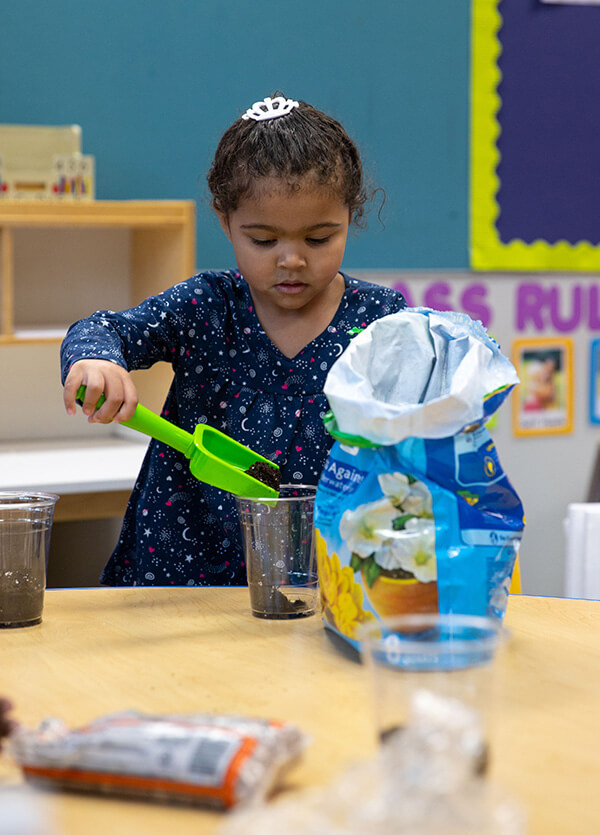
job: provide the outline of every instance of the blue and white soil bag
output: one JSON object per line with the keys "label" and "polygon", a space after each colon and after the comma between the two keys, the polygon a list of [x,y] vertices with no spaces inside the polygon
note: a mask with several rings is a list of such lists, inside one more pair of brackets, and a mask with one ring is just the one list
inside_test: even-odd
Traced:
{"label": "blue and white soil bag", "polygon": [[355,644],[362,622],[395,614],[431,612],[504,615],[510,581],[524,525],[523,507],[500,464],[493,441],[484,425],[519,381],[514,368],[480,324],[463,314],[419,308],[405,310],[376,321],[357,336],[329,372],[324,389],[334,416],[327,422],[335,440],[318,485],[316,505],[317,550],[324,617],[327,624]]}

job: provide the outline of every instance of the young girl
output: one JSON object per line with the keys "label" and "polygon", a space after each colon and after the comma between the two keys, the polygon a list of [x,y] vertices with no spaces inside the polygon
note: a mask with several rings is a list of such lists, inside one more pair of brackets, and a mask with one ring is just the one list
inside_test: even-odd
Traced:
{"label": "young girl", "polygon": [[[237,270],[204,272],[123,312],[100,311],[71,326],[61,348],[65,408],[70,415],[76,412],[75,395],[81,383],[87,386],[83,411],[93,423],[126,420],[134,413],[138,398],[129,372],[162,360],[171,363],[175,375],[162,413],[168,420],[190,432],[201,421],[217,428],[279,465],[283,484],[317,484],[332,441],[321,422],[328,406],[322,389],[329,369],[350,342],[351,330],[405,307],[403,296],[393,290],[354,279],[340,271],[349,225],[361,219],[366,196],[358,151],[340,124],[308,104],[276,96],[255,104],[222,135],[208,178],[214,209],[234,251]],[[152,440],[128,505],[119,541],[100,579],[107,585],[239,585],[247,582],[234,496],[194,479],[183,454]],[[103,392],[107,401],[95,412],[95,404]]]}

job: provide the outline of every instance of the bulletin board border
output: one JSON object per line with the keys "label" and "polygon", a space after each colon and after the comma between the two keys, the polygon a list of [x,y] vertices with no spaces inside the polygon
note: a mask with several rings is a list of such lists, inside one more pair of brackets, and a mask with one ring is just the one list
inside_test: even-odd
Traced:
{"label": "bulletin board border", "polygon": [[518,239],[505,244],[500,239],[496,225],[500,210],[496,197],[500,186],[497,169],[500,159],[497,143],[501,128],[497,116],[502,102],[497,91],[501,76],[498,61],[502,46],[498,35],[503,21],[498,9],[500,0],[472,0],[471,23],[471,74],[470,119],[471,131],[470,154],[470,261],[473,270],[494,270],[521,271],[545,269],[552,270],[594,271],[600,269],[600,247],[583,240],[571,245],[567,240],[550,243],[540,239],[530,243]]}

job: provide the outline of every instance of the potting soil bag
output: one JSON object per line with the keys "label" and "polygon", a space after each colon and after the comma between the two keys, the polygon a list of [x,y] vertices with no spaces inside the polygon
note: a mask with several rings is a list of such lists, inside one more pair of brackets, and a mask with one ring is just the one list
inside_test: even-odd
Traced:
{"label": "potting soil bag", "polygon": [[415,307],[377,320],[355,337],[328,374],[324,390],[332,410],[325,423],[336,438],[318,484],[315,517],[318,567],[324,622],[356,646],[362,622],[404,613],[452,612],[503,617],[513,568],[524,527],[523,506],[502,468],[494,444],[485,424],[519,381],[514,368],[481,324],[462,314]]}

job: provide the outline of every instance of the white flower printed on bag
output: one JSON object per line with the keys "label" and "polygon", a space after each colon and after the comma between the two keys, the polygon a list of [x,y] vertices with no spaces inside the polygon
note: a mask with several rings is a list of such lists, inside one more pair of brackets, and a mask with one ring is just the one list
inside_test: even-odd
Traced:
{"label": "white flower printed on bag", "polygon": [[356,554],[360,557],[366,558],[378,551],[391,535],[393,522],[398,515],[397,509],[388,499],[385,498],[375,502],[361,505],[354,510],[347,510],[343,515],[340,521],[340,534],[347,543],[351,552]]}
{"label": "white flower printed on bag", "polygon": [[351,553],[350,565],[355,572],[361,571],[370,588],[381,573],[400,579],[413,578],[423,583],[434,582],[437,578],[435,550],[435,528],[433,519],[431,494],[426,484],[409,474],[395,472],[378,475],[378,483],[385,497],[376,501],[360,505],[353,510],[346,510],[340,520],[340,533]]}
{"label": "white flower printed on bag", "polygon": [[400,508],[405,513],[409,513],[419,516],[432,513],[432,504],[431,493],[425,484],[421,481],[397,472],[378,475],[378,481],[383,493],[395,506]]}
{"label": "white flower printed on bag", "polygon": [[395,537],[384,544],[374,557],[377,563],[385,570],[392,571],[399,569],[409,572],[420,582],[431,582],[437,579],[435,551],[435,529],[432,521],[415,517],[407,520],[403,530],[395,532]]}
{"label": "white flower printed on bag", "polygon": [[378,477],[378,481],[384,495],[396,506],[400,506],[405,499],[410,495],[410,484],[407,476],[402,473],[396,472],[381,474]]}

